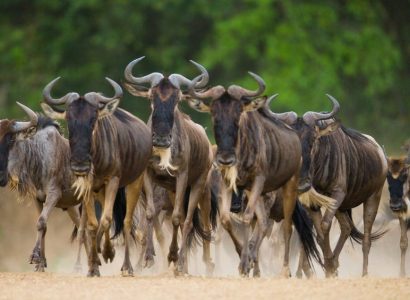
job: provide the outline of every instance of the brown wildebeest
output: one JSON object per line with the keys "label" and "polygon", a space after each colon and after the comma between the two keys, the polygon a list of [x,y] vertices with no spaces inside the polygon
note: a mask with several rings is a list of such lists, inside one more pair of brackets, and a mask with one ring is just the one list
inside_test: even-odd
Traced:
{"label": "brown wildebeest", "polygon": [[[255,74],[250,72],[251,76],[256,80],[259,86],[256,91],[251,91],[236,85],[232,85],[227,89],[221,86],[216,86],[204,92],[197,92],[193,89],[198,79],[192,82],[190,92],[192,98],[187,101],[191,107],[199,111],[211,113],[214,133],[217,146],[215,163],[221,170],[224,179],[221,188],[221,222],[232,238],[236,249],[241,258],[239,269],[240,274],[247,276],[256,258],[255,255],[249,256],[249,237],[250,223],[256,211],[257,227],[263,237],[266,233],[267,225],[265,208],[262,199],[262,195],[283,187],[283,195],[285,247],[285,255],[282,272],[284,276],[290,276],[289,263],[289,242],[292,230],[292,215],[296,202],[298,178],[300,166],[301,148],[298,136],[291,128],[269,115],[264,107],[267,97],[259,97],[265,91],[265,84],[262,78]],[[232,191],[237,191],[237,187],[245,189],[248,195],[248,203],[243,216],[246,225],[243,247],[232,230],[230,212]]]}
{"label": "brown wildebeest", "polygon": [[[50,82],[42,93],[47,104],[42,104],[44,110],[53,118],[66,119],[68,125],[70,149],[70,166],[77,179],[75,185],[83,196],[88,219],[88,226],[92,242],[88,276],[99,276],[99,268],[100,262],[98,254],[102,237],[105,232],[105,242],[103,256],[106,261],[113,259],[115,252],[110,243],[109,231],[112,218],[114,202],[116,198],[124,198],[126,192],[126,214],[124,222],[125,256],[122,268],[123,275],[134,275],[129,256],[129,248],[131,236],[131,229],[133,213],[142,188],[144,171],[151,153],[151,141],[149,128],[141,120],[124,110],[117,108],[123,93],[121,87],[111,79],[106,78],[115,90],[115,94],[112,98],[105,97],[98,93],[90,92],[81,97],[76,93],[72,92],[58,99],[53,99],[50,94],[52,88],[59,78]],[[93,193],[98,194],[104,208],[99,226],[95,214]],[[56,111],[53,107],[66,104],[66,112]]]}
{"label": "brown wildebeest", "polygon": [[77,198],[71,188],[74,178],[69,167],[69,148],[68,141],[60,133],[60,127],[58,123],[51,119],[35,113],[29,108],[17,102],[30,118],[30,122],[21,122],[7,119],[0,121],[0,186],[10,185],[11,189],[16,190],[21,198],[33,199],[40,214],[37,224],[38,233],[36,242],[30,258],[30,263],[35,265],[35,270],[43,272],[47,265],[45,253],[45,237],[47,229],[47,221],[54,207],[65,209],[77,228],[80,228],[79,237],[79,246],[77,258],[76,269],[81,268],[80,257],[81,246],[84,242],[84,230],[80,230],[85,226],[80,226],[80,217],[79,206],[82,198]]}
{"label": "brown wildebeest", "polygon": [[390,207],[393,212],[399,218],[401,233],[400,246],[401,252],[400,275],[401,277],[405,277],[405,258],[408,246],[407,232],[410,228],[409,208],[410,202],[410,178],[409,174],[410,164],[410,157],[402,156],[404,157],[388,157],[388,164],[389,168],[387,176],[390,198]]}
{"label": "brown wildebeest", "polygon": [[[331,113],[306,112],[301,119],[293,112],[278,114],[271,113],[271,115],[288,123],[297,131],[301,141],[303,161],[298,189],[301,194],[300,198],[305,205],[309,207],[312,203],[307,192],[313,190],[334,199],[333,205],[327,207],[323,219],[320,210],[316,207],[312,212],[312,216],[324,254],[326,275],[331,276],[336,275],[339,255],[349,235],[357,241],[362,242],[363,258],[363,276],[368,274],[368,256],[372,240],[379,238],[383,233],[371,235],[372,226],[377,212],[383,186],[387,172],[387,162],[383,150],[372,137],[360,133],[352,129],[346,128],[333,118],[339,110],[340,106],[337,100],[331,96],[327,94],[333,105]],[[364,223],[364,236],[355,228],[351,218],[351,209],[363,203],[364,205],[363,215]],[[335,215],[341,226],[341,235],[333,252],[331,248],[329,234],[332,220]]]}
{"label": "brown wildebeest", "polygon": [[[141,77],[133,77],[132,72],[133,67],[145,57],[141,57],[129,63],[124,72],[126,80],[125,86],[131,94],[150,99],[152,108],[152,113],[149,119],[148,124],[152,133],[153,155],[148,166],[144,188],[148,204],[147,218],[151,223],[154,211],[152,182],[164,187],[174,193],[174,208],[172,217],[173,229],[173,236],[168,257],[169,262],[177,263],[176,271],[179,273],[186,272],[187,241],[191,239],[188,235],[196,233],[202,238],[204,250],[203,258],[209,274],[214,268],[210,255],[210,240],[211,226],[210,222],[211,204],[209,192],[205,189],[207,177],[212,161],[212,155],[211,146],[203,127],[193,122],[187,115],[182,113],[178,107],[180,100],[189,97],[181,91],[181,86],[188,86],[192,81],[179,74],[172,74],[167,77],[157,72]],[[192,61],[192,63],[203,73],[196,78],[202,80],[196,84],[195,88],[202,88],[208,83],[208,74],[202,66]],[[177,239],[178,229],[182,224],[182,237],[181,248],[178,254],[178,243]],[[198,202],[201,208],[205,230],[202,227],[199,218]],[[149,89],[140,87],[144,84],[149,84]]]}

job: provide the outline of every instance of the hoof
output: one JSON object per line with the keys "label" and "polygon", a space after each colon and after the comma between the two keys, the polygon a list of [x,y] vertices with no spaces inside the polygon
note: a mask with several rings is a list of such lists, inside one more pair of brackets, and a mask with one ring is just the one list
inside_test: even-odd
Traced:
{"label": "hoof", "polygon": [[93,267],[92,269],[88,271],[87,276],[88,277],[100,277],[100,273],[98,267]]}
{"label": "hoof", "polygon": [[289,267],[283,267],[281,271],[280,276],[282,278],[289,278],[291,277],[291,273]]}
{"label": "hoof", "polygon": [[32,253],[29,258],[29,263],[32,264],[38,264],[42,263],[42,257],[41,259],[40,249],[38,248],[34,248]]}
{"label": "hoof", "polygon": [[46,266],[42,263],[38,263],[40,264],[36,264],[35,267],[35,272],[45,272],[45,268]]}
{"label": "hoof", "polygon": [[168,261],[168,265],[169,264],[172,262],[176,263],[178,260],[178,253],[176,252],[169,252],[169,253],[167,257]]}
{"label": "hoof", "polygon": [[145,268],[151,268],[154,264],[155,262],[153,256],[147,256],[149,257],[145,257],[144,269]]}
{"label": "hoof", "polygon": [[245,278],[248,277],[249,277],[250,269],[249,262],[241,262],[238,267],[238,269],[240,276]]}
{"label": "hoof", "polygon": [[102,255],[105,263],[108,263],[108,260],[111,264],[115,256],[115,248],[111,246],[106,246],[108,247],[104,247],[104,249]]}
{"label": "hoof", "polygon": [[260,270],[255,268],[254,270],[253,268],[253,278],[260,278],[261,276],[261,274]]}
{"label": "hoof", "polygon": [[131,268],[126,270],[121,269],[121,273],[122,277],[133,277],[134,275],[133,269]]}

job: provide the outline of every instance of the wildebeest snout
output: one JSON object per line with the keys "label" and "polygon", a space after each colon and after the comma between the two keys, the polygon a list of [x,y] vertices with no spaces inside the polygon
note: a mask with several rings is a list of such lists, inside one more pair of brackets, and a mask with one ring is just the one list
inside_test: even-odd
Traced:
{"label": "wildebeest snout", "polygon": [[236,162],[236,157],[235,153],[218,153],[216,156],[216,160],[219,165],[229,166],[233,166]]}
{"label": "wildebeest snout", "polygon": [[298,186],[298,192],[301,193],[307,192],[311,187],[311,182],[309,178],[303,178],[305,179],[301,179]]}
{"label": "wildebeest snout", "polygon": [[405,202],[402,197],[394,197],[390,198],[390,207],[393,212],[407,211],[407,206]]}
{"label": "wildebeest snout", "polygon": [[70,164],[71,168],[73,172],[77,175],[81,175],[80,176],[88,174],[91,168],[91,160],[80,161],[72,160],[71,159]]}
{"label": "wildebeest snout", "polygon": [[171,134],[167,135],[162,135],[156,134],[154,133],[152,137],[152,142],[154,147],[163,148],[169,148],[171,145],[171,141],[172,137]]}

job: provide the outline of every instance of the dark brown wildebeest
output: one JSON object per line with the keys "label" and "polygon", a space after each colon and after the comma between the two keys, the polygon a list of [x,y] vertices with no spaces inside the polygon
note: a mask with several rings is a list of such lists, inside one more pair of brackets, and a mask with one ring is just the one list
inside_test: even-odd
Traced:
{"label": "dark brown wildebeest", "polygon": [[[292,230],[292,214],[295,207],[297,192],[297,186],[301,161],[301,148],[298,136],[291,128],[269,115],[264,105],[267,99],[259,96],[265,91],[265,83],[259,76],[250,72],[251,76],[256,80],[259,86],[256,91],[251,91],[236,85],[232,85],[227,89],[221,86],[216,86],[204,92],[196,92],[193,88],[198,79],[192,82],[190,92],[192,98],[187,100],[191,107],[199,111],[211,113],[214,133],[217,146],[215,161],[216,165],[221,169],[223,180],[220,193],[222,202],[221,209],[221,220],[224,227],[229,233],[241,258],[239,269],[241,275],[248,275],[252,266],[256,259],[255,255],[249,256],[249,246],[248,248],[250,224],[255,212],[257,217],[257,228],[264,237],[267,227],[266,215],[262,195],[283,187],[283,196],[285,247],[285,256],[281,275],[289,276],[289,242]],[[243,215],[244,221],[247,225],[244,235],[244,245],[242,246],[232,230],[230,214],[231,198],[232,192],[237,190],[238,187],[245,189],[248,197],[248,203]]]}
{"label": "dark brown wildebeest", "polygon": [[47,221],[54,207],[58,207],[66,210],[77,228],[80,228],[79,237],[79,245],[76,268],[81,268],[80,257],[81,246],[84,242],[84,232],[80,226],[80,216],[79,207],[81,200],[76,197],[71,186],[74,180],[69,165],[69,148],[68,141],[59,132],[59,124],[50,118],[38,115],[24,105],[17,103],[26,113],[30,117],[30,122],[22,122],[11,120],[0,120],[0,186],[10,185],[11,189],[16,190],[21,198],[28,198],[34,201],[40,214],[37,224],[38,233],[35,246],[30,257],[30,263],[35,265],[35,270],[43,272],[47,265],[45,253],[45,237],[47,229]]}
{"label": "dark brown wildebeest", "polygon": [[[42,93],[47,104],[43,103],[43,109],[53,118],[66,119],[68,125],[70,149],[70,166],[77,179],[75,185],[83,196],[88,219],[88,226],[92,242],[88,276],[99,276],[99,268],[100,262],[98,254],[102,237],[105,232],[105,242],[103,256],[106,261],[114,258],[114,250],[110,244],[109,231],[115,199],[125,197],[126,192],[126,216],[124,222],[125,256],[122,268],[123,275],[134,275],[129,256],[129,249],[131,234],[132,216],[142,188],[144,171],[151,153],[151,141],[149,128],[141,120],[124,110],[117,108],[123,93],[121,87],[111,79],[106,78],[115,90],[115,94],[112,98],[105,97],[98,93],[91,92],[81,96],[76,93],[69,93],[58,99],[53,99],[49,93],[59,77],[49,83]],[[97,194],[104,207],[99,226],[96,218],[92,194]],[[57,111],[53,107],[66,104],[66,112]]]}
{"label": "dark brown wildebeest", "polygon": [[401,253],[400,274],[401,278],[406,276],[405,268],[405,258],[408,246],[407,230],[410,229],[409,207],[410,203],[410,175],[409,177],[410,162],[409,157],[404,156],[402,157],[388,157],[388,164],[389,168],[387,176],[390,198],[390,207],[393,212],[398,218],[400,223],[401,235],[400,243]]}
{"label": "dark brown wildebeest", "polygon": [[[271,112],[271,116],[285,121],[297,131],[301,141],[303,161],[298,189],[301,194],[300,198],[306,206],[310,206],[312,202],[310,196],[312,190],[329,197],[335,201],[327,209],[322,219],[320,210],[316,207],[312,212],[312,216],[324,254],[326,275],[331,277],[337,273],[339,255],[345,242],[349,236],[362,243],[363,257],[363,276],[368,274],[368,256],[371,244],[371,240],[379,238],[382,234],[371,234],[372,226],[377,212],[383,186],[387,172],[387,162],[383,150],[372,137],[360,133],[352,129],[346,128],[333,118],[339,110],[340,106],[337,100],[331,96],[327,95],[334,106],[330,113],[307,112],[299,119],[294,112],[275,114]],[[351,209],[363,203],[364,205],[363,213],[364,225],[364,236],[355,228],[351,218]],[[329,238],[330,227],[334,216],[339,220],[341,231],[340,237],[333,252],[331,248]]]}
{"label": "dark brown wildebeest", "polygon": [[[212,155],[211,146],[203,127],[195,123],[185,114],[180,111],[178,107],[181,100],[189,96],[182,92],[181,87],[190,85],[192,81],[179,74],[172,74],[167,77],[157,72],[141,77],[133,77],[132,72],[133,67],[145,57],[141,57],[129,63],[124,72],[126,80],[125,86],[131,94],[150,99],[152,110],[148,123],[152,133],[153,155],[148,166],[144,189],[148,203],[147,218],[151,223],[154,211],[152,182],[160,185],[174,193],[174,208],[172,217],[173,227],[173,236],[167,261],[177,263],[177,273],[186,272],[187,241],[190,240],[189,234],[197,233],[202,237],[204,249],[203,259],[207,267],[208,272],[212,272],[213,266],[210,255],[210,234],[211,228],[209,217],[211,210],[210,198],[205,187],[208,174],[212,161]],[[202,88],[208,83],[208,74],[203,66],[191,61],[203,73],[196,78],[200,80],[194,88]],[[182,239],[181,248],[178,254],[178,243],[177,239],[178,229],[182,224]],[[199,222],[198,203],[204,216],[203,220],[205,231]],[[140,87],[144,84],[149,84],[149,89]]]}

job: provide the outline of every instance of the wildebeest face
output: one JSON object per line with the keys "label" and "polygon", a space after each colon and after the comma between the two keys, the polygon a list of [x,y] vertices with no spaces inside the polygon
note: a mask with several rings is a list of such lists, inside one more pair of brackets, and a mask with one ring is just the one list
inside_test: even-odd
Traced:
{"label": "wildebeest face", "polygon": [[69,104],[66,111],[66,119],[68,124],[70,151],[71,149],[71,161],[70,159],[71,169],[78,175],[85,175],[90,171],[91,165],[91,156],[92,134],[94,130],[98,116],[98,108],[87,101],[82,97],[80,97]]}
{"label": "wildebeest face", "polygon": [[163,78],[157,86],[153,87],[151,92],[152,110],[153,108],[152,117],[152,141],[154,147],[163,148],[168,148],[171,146],[172,134],[172,129],[174,125],[174,113],[177,107],[180,96],[180,90],[174,86],[172,84],[167,78]]}
{"label": "wildebeest face", "polygon": [[228,93],[224,93],[221,97],[212,102],[210,109],[212,117],[214,134],[217,146],[216,161],[219,165],[231,166],[235,164],[236,160],[236,156],[235,149],[238,142],[239,121],[243,110],[243,105],[241,101],[233,98]]}
{"label": "wildebeest face", "polygon": [[317,121],[312,124],[310,122],[306,122],[303,118],[298,118],[296,122],[292,127],[296,130],[302,145],[302,157],[303,161],[300,173],[300,178],[298,187],[298,191],[301,193],[308,191],[311,187],[312,183],[311,181],[312,177],[312,160],[319,146],[319,138],[323,136],[327,135],[334,131],[340,126],[339,122],[333,120],[329,122]]}
{"label": "wildebeest face", "polygon": [[9,152],[14,140],[13,135],[11,131],[11,126],[12,122],[8,120],[1,120],[0,123],[0,186],[3,187],[7,185],[8,179],[8,164]]}
{"label": "wildebeest face", "polygon": [[405,203],[403,198],[405,185],[408,179],[409,167],[406,163],[406,156],[401,158],[389,158],[388,161],[389,170],[387,176],[388,185],[390,197],[390,206],[393,211],[402,211],[406,209]]}

